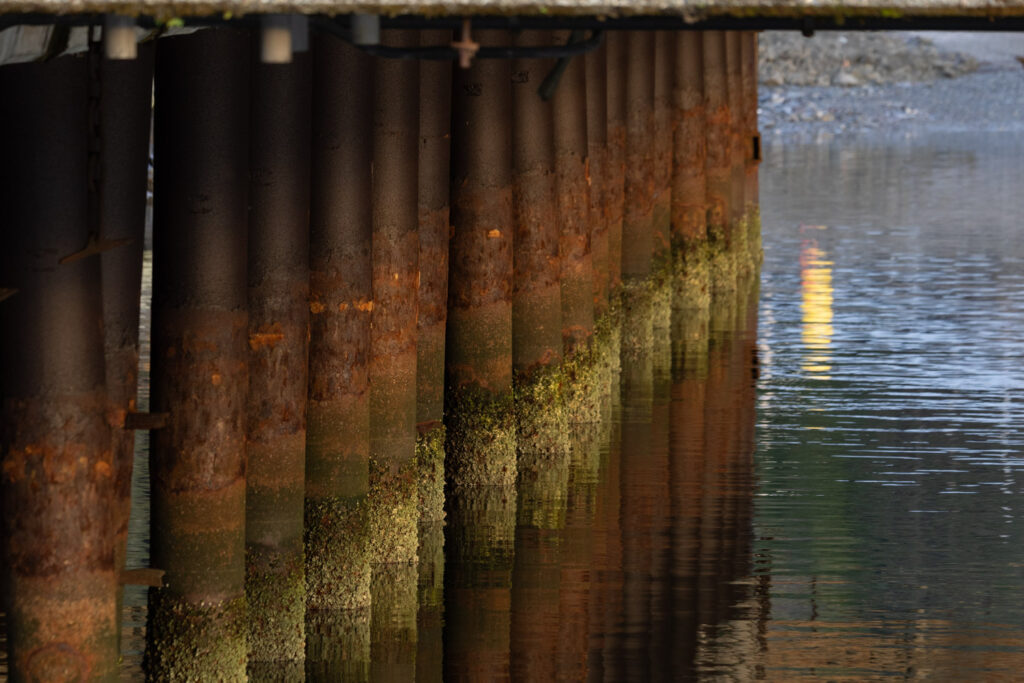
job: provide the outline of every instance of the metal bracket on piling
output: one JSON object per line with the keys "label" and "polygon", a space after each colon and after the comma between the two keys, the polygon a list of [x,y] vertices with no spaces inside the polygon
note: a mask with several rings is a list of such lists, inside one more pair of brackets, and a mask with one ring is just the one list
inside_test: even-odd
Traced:
{"label": "metal bracket on piling", "polygon": [[59,259],[59,264],[63,265],[74,262],[87,257],[100,254],[101,253],[117,247],[124,246],[133,242],[132,238],[120,239],[103,239],[94,234],[90,234],[87,244],[83,249],[63,257]]}
{"label": "metal bracket on piling", "polygon": [[451,46],[459,53],[459,64],[460,68],[466,69],[470,68],[473,58],[480,49],[480,44],[472,40],[471,35],[471,20],[468,18],[464,18],[459,41],[452,41]]}
{"label": "metal bracket on piling", "polygon": [[155,430],[165,428],[169,422],[169,412],[153,413],[129,412],[125,414],[124,430]]}

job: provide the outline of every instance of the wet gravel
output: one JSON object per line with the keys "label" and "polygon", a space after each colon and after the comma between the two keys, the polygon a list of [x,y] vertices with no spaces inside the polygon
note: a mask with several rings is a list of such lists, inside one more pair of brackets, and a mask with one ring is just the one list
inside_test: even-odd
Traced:
{"label": "wet gravel", "polygon": [[991,130],[1024,131],[1024,69],[1015,63],[980,63],[968,55],[938,49],[928,40],[905,34],[817,34],[809,40],[797,34],[763,33],[761,37],[759,108],[759,125],[764,138],[824,140],[843,135],[881,132],[899,134],[927,130]]}

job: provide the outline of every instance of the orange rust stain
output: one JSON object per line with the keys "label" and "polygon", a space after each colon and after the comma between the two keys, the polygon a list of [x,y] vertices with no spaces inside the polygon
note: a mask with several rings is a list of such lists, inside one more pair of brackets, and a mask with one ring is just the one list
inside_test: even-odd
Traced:
{"label": "orange rust stain", "polygon": [[592,187],[592,180],[590,170],[590,158],[588,157],[584,163],[584,173],[587,185]]}
{"label": "orange rust stain", "polygon": [[363,301],[359,303],[355,304],[355,308],[360,311],[367,312],[372,312],[374,305],[372,300],[367,301]]}
{"label": "orange rust stain", "polygon": [[213,373],[211,376],[211,384],[214,386],[219,386],[222,384],[223,378],[220,373]]}
{"label": "orange rust stain", "polygon": [[500,231],[496,229],[491,229],[493,230],[488,231],[487,236],[490,238],[499,238],[501,237],[501,233]]}
{"label": "orange rust stain", "polygon": [[309,305],[311,313],[316,314],[323,313],[326,308],[324,304],[320,302],[311,301]]}
{"label": "orange rust stain", "polygon": [[343,312],[347,310],[349,306],[347,302],[340,302],[337,307],[339,312]]}
{"label": "orange rust stain", "polygon": [[112,473],[112,469],[109,463],[102,461],[97,461],[94,466],[94,469],[97,475],[104,477],[110,477]]}
{"label": "orange rust stain", "polygon": [[259,333],[254,333],[249,336],[249,345],[253,352],[265,346],[271,348],[275,348],[276,344],[284,339],[284,334],[279,332],[263,332]]}

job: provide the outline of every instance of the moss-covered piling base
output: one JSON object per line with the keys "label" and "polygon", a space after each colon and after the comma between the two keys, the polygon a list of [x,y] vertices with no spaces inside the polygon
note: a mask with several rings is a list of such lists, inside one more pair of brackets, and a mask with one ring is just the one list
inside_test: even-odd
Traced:
{"label": "moss-covered piling base", "polygon": [[306,502],[305,527],[307,610],[347,610],[368,608],[370,604],[370,581],[368,500],[364,497],[356,499],[344,499],[340,498]]}
{"label": "moss-covered piling base", "polygon": [[149,598],[149,616],[144,667],[148,680],[196,680],[245,681],[248,652],[245,599],[241,597],[221,602],[194,604],[168,593],[166,589],[152,589]]}
{"label": "moss-covered piling base", "polygon": [[513,486],[516,480],[516,432],[512,393],[496,397],[474,387],[449,394],[446,404],[451,407],[447,412],[445,450],[448,481],[456,489],[479,486]]}
{"label": "moss-covered piling base", "polygon": [[416,454],[418,485],[418,496],[419,524],[443,523],[445,516],[444,502],[445,472],[445,448],[446,430],[443,424],[439,424],[418,436],[416,444]]}
{"label": "moss-covered piling base", "polygon": [[367,539],[368,543],[367,554],[371,565],[388,564],[414,564],[417,560],[418,528],[420,503],[419,488],[419,467],[415,458],[394,472],[378,463],[370,461],[370,479],[372,483],[368,498]]}
{"label": "moss-covered piling base", "polygon": [[301,555],[293,561],[292,566],[284,566],[280,555],[270,555],[251,548],[247,551],[246,595],[248,611],[249,639],[249,671],[251,677],[262,669],[284,668],[289,663],[295,663],[301,680],[301,662],[305,655],[305,620],[306,590],[304,561]]}

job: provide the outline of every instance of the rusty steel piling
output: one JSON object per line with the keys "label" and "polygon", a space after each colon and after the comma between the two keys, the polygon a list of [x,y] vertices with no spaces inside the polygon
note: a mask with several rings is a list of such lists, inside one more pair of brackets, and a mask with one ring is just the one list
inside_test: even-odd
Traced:
{"label": "rusty steel piling", "polygon": [[[449,191],[452,66],[446,62],[424,61],[419,64],[420,85],[418,201],[419,211],[419,290],[417,332],[417,401],[419,484],[418,594],[416,676],[418,680],[441,680],[443,670],[444,485],[444,408],[445,328],[447,316],[449,214]],[[445,44],[453,39],[450,31],[421,31],[422,45]]]}
{"label": "rusty steel piling", "polygon": [[[568,356],[582,348],[589,342],[594,330],[593,281],[593,265],[591,249],[590,200],[587,119],[586,71],[583,59],[574,59],[569,62],[553,100],[555,160],[559,221],[561,225],[560,238],[561,267],[560,274],[562,320],[561,334],[564,353]],[[556,35],[556,41],[563,42],[569,38],[569,33]]]}
{"label": "rusty steel piling", "polygon": [[[117,428],[129,413],[135,413],[138,387],[140,302],[147,199],[147,172],[151,126],[151,104],[155,43],[138,45],[135,60],[103,59],[99,66],[99,113],[100,135],[99,154],[101,194],[99,199],[100,233],[97,243],[110,246],[101,253],[107,392],[117,416],[112,440],[115,488],[112,514],[115,539],[115,571],[119,577],[125,568],[135,446],[135,430]],[[120,625],[123,586],[118,586],[118,620]]]}
{"label": "rusty steel piling", "polygon": [[755,266],[759,265],[763,258],[761,243],[761,231],[759,205],[758,171],[761,158],[761,143],[758,125],[757,65],[758,59],[758,40],[757,33],[753,31],[742,32],[741,45],[742,71],[742,102],[745,142],[745,171],[744,194],[748,233],[748,248]]}
{"label": "rusty steel piling", "polygon": [[705,134],[707,126],[705,113],[703,83],[703,33],[695,32],[681,32],[676,38],[675,63],[675,76],[673,90],[674,117],[672,194],[671,199],[673,244],[677,254],[686,255],[707,238],[706,176],[705,162],[707,153]]}
{"label": "rusty steel piling", "polygon": [[[551,60],[519,59],[512,62],[512,178],[515,221],[513,260],[512,338],[513,366],[516,373],[527,380],[538,370],[557,364],[562,358],[562,314],[559,285],[559,233],[558,194],[555,181],[554,112],[551,103],[543,101],[537,92],[538,86],[552,66]],[[525,31],[516,36],[517,45],[550,45],[553,37],[547,31]]]}
{"label": "rusty steel piling", "polygon": [[303,542],[309,325],[309,270],[311,55],[307,52],[293,54],[290,63],[264,64],[254,49],[253,62],[250,217],[248,279],[249,326],[248,331],[249,388],[247,418],[246,561],[246,591],[249,613],[249,669],[252,676],[292,670],[292,675],[299,675],[305,654],[305,620],[306,598]]}
{"label": "rusty steel piling", "polygon": [[156,60],[152,410],[170,414],[167,427],[153,432],[151,444],[151,545],[154,565],[166,571],[163,588],[152,592],[145,664],[153,679],[188,678],[245,679],[247,648],[245,597],[245,496],[246,482],[245,415],[248,382],[246,245],[248,226],[249,90],[249,33],[231,29],[217,29],[166,39],[159,44]]}
{"label": "rusty steel piling", "polygon": [[[479,485],[512,485],[516,479],[515,436],[510,416],[512,376],[513,193],[511,179],[511,101],[510,64],[499,60],[479,60],[469,69],[457,71],[453,82],[451,219],[453,230],[450,247],[446,366],[448,432],[446,453],[448,477],[454,488]],[[505,32],[485,31],[478,34],[481,44],[503,44]]]}
{"label": "rusty steel piling", "polygon": [[3,515],[2,605],[6,613],[8,672],[12,680],[117,680],[116,583],[111,506],[116,475],[111,442],[110,404],[106,396],[100,258],[72,258],[88,246],[97,226],[89,222],[89,162],[89,91],[86,59],[65,57],[49,61],[0,68],[0,150],[4,159],[0,188],[6,218],[0,224],[0,287],[16,291],[0,304],[0,363],[2,475],[0,493]]}
{"label": "rusty steel piling", "polygon": [[585,57],[587,140],[589,199],[590,208],[588,218],[591,230],[591,254],[594,289],[594,318],[598,319],[607,312],[610,300],[609,225],[608,205],[609,196],[608,183],[609,175],[607,80],[607,47],[603,44]]}
{"label": "rusty steel piling", "polygon": [[709,239],[719,243],[728,244],[729,219],[732,214],[730,179],[730,141],[729,137],[730,115],[728,107],[726,73],[724,31],[708,31],[703,33],[703,89],[705,116],[706,155],[705,160],[707,181],[706,188],[706,198],[708,206],[707,227]]}
{"label": "rusty steel piling", "polygon": [[372,283],[372,229],[371,180],[374,86],[372,58],[331,36],[317,35],[313,43],[313,92],[310,239],[310,303],[311,323],[307,418],[305,527],[307,604],[307,675],[365,679],[369,666],[370,568],[368,552],[368,514],[370,431],[368,368],[371,341]]}
{"label": "rusty steel piling", "polygon": [[[452,552],[446,559],[444,595],[446,604],[460,606],[447,612],[444,629],[444,678],[506,679],[509,674],[508,612],[515,517],[516,439],[512,413],[512,325],[514,204],[511,171],[512,98],[509,62],[479,59],[468,69],[458,69],[453,79],[451,221],[453,228],[450,250],[446,367],[447,473],[449,484],[447,543]],[[501,31],[479,31],[475,37],[483,45],[503,45],[508,37]]]}
{"label": "rusty steel piling", "polygon": [[[444,471],[443,434],[445,359],[445,332],[447,313],[450,213],[450,174],[451,89],[452,67],[448,62],[424,61],[419,64],[420,87],[419,133],[420,137],[418,168],[419,277],[417,335],[417,424],[420,435],[419,449],[420,471],[420,520],[422,524],[443,522]],[[452,40],[451,31],[421,31],[422,45],[443,44]]]}
{"label": "rusty steel piling", "polygon": [[743,68],[743,31],[726,31],[727,97],[730,119],[730,206],[732,210],[730,221],[730,248],[733,252],[736,264],[737,277],[748,278],[753,274],[755,266],[750,249],[748,206],[746,196],[746,173],[751,139],[745,114],[745,101],[742,76]]}
{"label": "rusty steel piling", "polygon": [[653,33],[632,30],[626,34],[628,63],[624,97],[627,106],[624,206],[622,237],[622,277],[624,281],[641,281],[652,273],[653,240],[653,185],[655,174],[655,161],[652,155],[655,39]]}
{"label": "rusty steel piling", "polygon": [[606,41],[606,105],[607,147],[606,178],[608,229],[608,279],[610,291],[615,291],[622,282],[623,228],[625,197],[627,100],[626,96],[627,42],[625,34],[619,31],[609,32]]}
{"label": "rusty steel piling", "polygon": [[675,67],[675,46],[679,34],[669,31],[656,31],[653,36],[655,45],[654,66],[653,120],[651,152],[654,161],[653,178],[653,254],[656,267],[664,267],[671,262],[671,217],[674,120],[672,102]]}
{"label": "rusty steel piling", "polygon": [[[417,353],[416,334],[419,242],[418,229],[419,68],[414,60],[377,59],[374,63],[376,83],[374,106],[372,196],[373,205],[371,349],[369,367],[370,400],[371,518],[371,563],[410,563],[416,559],[418,512],[415,464],[417,412]],[[383,31],[381,40],[391,47],[417,47],[420,41],[416,31]]]}
{"label": "rusty steel piling", "polygon": [[[370,396],[370,559],[372,566],[371,678],[382,680],[411,680],[415,675],[418,513],[419,508],[415,454],[417,433],[417,290],[419,282],[418,202],[419,94],[419,67],[415,60],[375,59],[373,194],[372,287],[374,305],[371,317]],[[409,49],[420,45],[419,33],[413,30],[385,30],[381,36],[382,44]]]}

